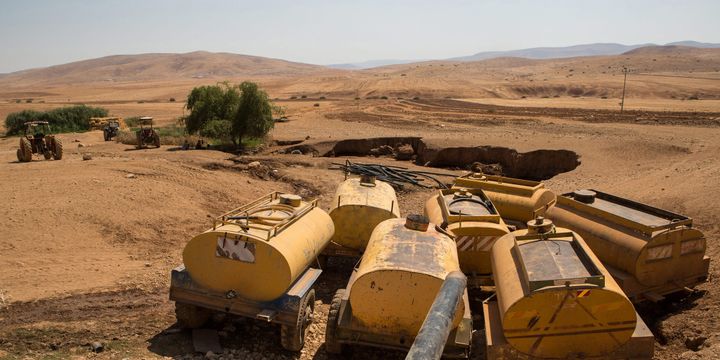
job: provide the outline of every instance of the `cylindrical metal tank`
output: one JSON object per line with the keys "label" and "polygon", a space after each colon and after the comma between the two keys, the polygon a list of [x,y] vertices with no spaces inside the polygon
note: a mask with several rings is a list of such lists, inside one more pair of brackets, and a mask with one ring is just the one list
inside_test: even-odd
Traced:
{"label": "cylindrical metal tank", "polygon": [[[582,235],[589,246],[608,267],[627,273],[636,279],[646,290],[669,292],[669,288],[665,291],[651,288],[676,283],[675,291],[695,284],[685,283],[690,278],[696,283],[698,277],[707,276],[707,262],[704,258],[706,246],[706,241],[701,231],[692,227],[692,219],[684,216],[594,190],[580,190],[559,196],[557,205],[548,212],[548,216],[558,225],[570,228]],[[629,295],[634,296],[635,289],[626,289]]]}
{"label": "cylindrical metal tank", "polygon": [[[353,316],[362,326],[374,332],[391,334],[416,335],[446,277],[450,272],[459,270],[458,259],[455,244],[450,238],[436,230],[434,224],[426,224],[412,229],[406,226],[406,222],[412,227],[414,223],[412,216],[408,219],[389,219],[379,224],[373,232],[360,263],[348,284],[349,298]],[[466,307],[462,302],[458,307],[452,321],[454,329],[460,322]]]}
{"label": "cylindrical metal tank", "polygon": [[543,183],[534,181],[476,173],[472,173],[456,179],[453,187],[466,188],[481,188],[494,204],[501,215],[504,219],[525,222],[533,219],[537,216],[544,216],[547,209],[554,205],[556,201],[556,195],[545,187]]}
{"label": "cylindrical metal tank", "polygon": [[481,189],[471,189],[457,188],[448,190],[440,190],[437,195],[432,196],[425,204],[425,213],[432,223],[438,224],[455,237],[461,270],[466,274],[485,275],[492,273],[490,251],[494,243],[500,237],[510,232],[490,200]]}
{"label": "cylindrical metal tank", "polygon": [[637,317],[632,304],[597,258],[579,235],[565,228],[555,228],[550,221],[541,219],[539,225],[529,224],[531,228],[516,231],[499,239],[492,249],[493,267],[497,298],[504,336],[509,344],[524,354],[541,358],[577,358],[603,356],[610,353],[627,342],[635,330]]}
{"label": "cylindrical metal tank", "polygon": [[335,234],[332,241],[342,246],[357,250],[364,250],[374,228],[382,221],[401,216],[395,191],[389,184],[377,180],[373,177],[366,176],[362,178],[352,178],[344,181],[337,188],[329,213],[335,225]]}
{"label": "cylindrical metal tank", "polygon": [[222,292],[232,292],[243,298],[258,301],[271,301],[281,296],[308,267],[330,241],[334,231],[333,223],[328,214],[318,207],[316,201],[307,202],[294,195],[285,195],[278,193],[272,193],[249,204],[226,213],[217,220],[214,227],[194,237],[185,247],[183,254],[184,264],[193,281],[211,290]]}

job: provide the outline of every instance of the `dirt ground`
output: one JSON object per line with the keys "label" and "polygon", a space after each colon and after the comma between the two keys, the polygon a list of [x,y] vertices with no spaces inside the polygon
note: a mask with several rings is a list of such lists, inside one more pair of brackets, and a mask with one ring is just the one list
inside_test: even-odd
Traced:
{"label": "dirt ground", "polygon": [[[465,65],[432,63],[313,78],[265,79],[263,84],[286,110],[291,121],[277,124],[271,135],[273,140],[301,142],[307,154],[282,154],[289,146],[269,146],[252,155],[240,156],[213,150],[182,151],[169,146],[136,151],[132,146],[102,141],[101,131],[61,135],[67,154],[61,161],[16,162],[17,137],[0,138],[0,270],[0,359],[77,358],[116,359],[193,357],[191,333],[174,329],[173,305],[168,299],[169,271],[180,263],[183,246],[190,238],[209,227],[213,216],[274,190],[318,198],[325,209],[344,174],[329,168],[332,162],[343,162],[347,157],[321,157],[339,140],[384,137],[419,137],[435,148],[458,148],[457,155],[474,146],[495,146],[523,152],[538,150],[568,150],[580,156],[580,166],[545,180],[548,187],[559,193],[589,187],[688,215],[708,239],[707,256],[719,260],[720,205],[720,91],[717,80],[709,79],[700,86],[707,100],[681,101],[698,88],[694,79],[670,77],[649,78],[633,85],[633,101],[622,115],[615,110],[618,78],[605,79],[608,60],[568,60],[553,62],[482,63]],[[40,110],[81,102],[105,107],[118,116],[152,115],[163,126],[183,115],[182,99],[198,81],[73,85],[20,85],[0,91],[0,119],[11,112],[29,108]],[[720,298],[717,264],[712,261],[709,281],[691,294],[637,309],[656,335],[656,359],[720,358]],[[307,346],[299,355],[280,350],[278,328],[237,318],[215,323],[227,352],[223,358],[254,359],[325,359],[324,334],[328,305],[335,290],[345,286],[354,262],[333,259],[317,284],[316,322],[310,327]],[[431,190],[410,187],[398,194],[402,215],[420,212]],[[403,358],[402,353],[357,348],[346,357],[357,359]],[[472,359],[484,359],[482,321],[477,321]],[[348,157],[354,161],[419,167],[388,158]],[[570,72],[583,81],[581,95],[574,96],[572,87],[565,87]],[[102,353],[90,353],[88,344],[98,341],[106,346]],[[488,70],[505,69],[483,79],[465,79]],[[445,78],[440,68],[458,67],[458,74]],[[289,100],[289,95],[311,93],[310,99]],[[261,161],[260,169],[248,169],[250,161]],[[13,100],[33,96],[33,104]],[[92,160],[82,161],[82,154],[92,154]],[[701,66],[689,61],[676,66]],[[693,76],[717,76],[711,71]],[[464,169],[444,169],[459,175]],[[652,65],[652,53],[643,60]]]}

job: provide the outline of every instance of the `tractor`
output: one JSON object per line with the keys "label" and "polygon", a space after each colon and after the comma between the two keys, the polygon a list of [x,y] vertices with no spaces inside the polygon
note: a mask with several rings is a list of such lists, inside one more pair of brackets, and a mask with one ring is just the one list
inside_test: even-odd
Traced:
{"label": "tractor", "polygon": [[120,123],[118,121],[114,120],[110,120],[103,128],[103,132],[104,140],[106,141],[110,141],[114,137],[118,135],[120,127]]}
{"label": "tractor", "polygon": [[149,145],[152,145],[159,148],[160,146],[160,138],[158,134],[153,127],[153,117],[141,117],[138,124],[140,128],[136,133],[137,141],[137,145],[136,145],[138,149],[143,148]]}
{"label": "tractor", "polygon": [[63,147],[60,139],[51,134],[50,127],[47,121],[33,121],[26,122],[23,136],[20,139],[20,147],[17,151],[17,157],[19,162],[31,162],[33,154],[42,154],[46,160],[52,159],[59,160],[63,157]]}

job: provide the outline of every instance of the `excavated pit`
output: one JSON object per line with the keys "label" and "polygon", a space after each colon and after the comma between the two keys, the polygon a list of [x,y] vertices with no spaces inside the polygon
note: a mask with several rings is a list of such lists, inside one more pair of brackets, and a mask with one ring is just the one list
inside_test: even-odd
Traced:
{"label": "excavated pit", "polygon": [[[413,159],[416,164],[430,167],[443,168],[456,168],[488,172],[486,168],[496,174],[511,177],[538,181],[550,179],[558,174],[572,171],[580,165],[580,156],[575,152],[568,150],[549,150],[543,149],[522,153],[510,148],[492,146],[440,147],[429,144],[418,137],[384,137],[380,138],[342,140],[335,143],[331,150],[325,153],[324,157],[351,156],[394,156],[399,159]],[[412,154],[401,153],[401,149],[408,149],[412,146]]]}

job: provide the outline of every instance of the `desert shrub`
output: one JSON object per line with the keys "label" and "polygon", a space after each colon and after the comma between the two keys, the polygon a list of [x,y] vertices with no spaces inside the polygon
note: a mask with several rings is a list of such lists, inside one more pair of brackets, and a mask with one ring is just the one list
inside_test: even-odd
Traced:
{"label": "desert shrub", "polygon": [[381,96],[381,99],[386,100],[389,98],[386,96]]}
{"label": "desert shrub", "polygon": [[689,96],[688,99],[689,100],[699,100],[699,96],[697,95],[691,95],[693,96]]}
{"label": "desert shrub", "polygon": [[289,98],[293,100],[297,99],[297,96],[292,96]]}
{"label": "desert shrub", "polygon": [[301,99],[305,99],[308,97],[306,95],[302,95],[301,98]]}
{"label": "desert shrub", "polygon": [[420,100],[420,97],[417,96],[412,99],[414,100]]}
{"label": "desert shrub", "polygon": [[319,98],[320,100],[324,100],[327,98],[324,96],[320,96]]}
{"label": "desert shrub", "polygon": [[32,103],[33,101],[33,99],[26,99],[26,103]]}
{"label": "desert shrub", "polygon": [[356,101],[362,99],[360,97],[356,97],[354,98]]}
{"label": "desert shrub", "polygon": [[107,109],[96,107],[90,107],[83,105],[66,107],[45,111],[25,110],[9,114],[6,118],[5,125],[7,131],[7,135],[13,135],[22,134],[24,127],[24,123],[30,121],[48,121],[53,132],[59,133],[64,132],[77,132],[88,131],[90,128],[89,119],[92,117],[105,117],[109,115]]}
{"label": "desert shrub", "polygon": [[140,118],[139,116],[135,116],[133,117],[129,117],[124,119],[124,121],[128,127],[133,128],[138,126]]}
{"label": "desert shrub", "polygon": [[316,103],[312,106],[317,107],[321,106],[320,105],[319,103]]}
{"label": "desert shrub", "polygon": [[174,102],[177,100],[173,97],[172,96],[169,100],[169,102]]}
{"label": "desert shrub", "polygon": [[16,98],[15,103],[19,103],[18,104],[22,102],[22,100],[21,99],[17,99]]}

